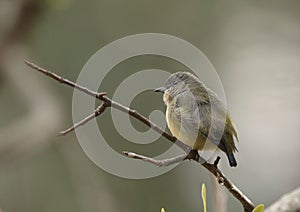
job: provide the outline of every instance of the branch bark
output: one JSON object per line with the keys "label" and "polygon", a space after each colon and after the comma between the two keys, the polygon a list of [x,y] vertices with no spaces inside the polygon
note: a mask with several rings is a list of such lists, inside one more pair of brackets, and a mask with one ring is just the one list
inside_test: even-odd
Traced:
{"label": "branch bark", "polygon": [[220,184],[225,186],[230,193],[241,203],[245,211],[249,212],[253,210],[255,206],[254,205],[249,198],[240,191],[222,172],[218,167],[219,156],[213,164],[208,163],[204,159],[199,156],[198,152],[192,151],[190,147],[186,145],[175,137],[163,130],[155,124],[145,117],[136,111],[125,106],[119,103],[114,101],[106,96],[107,92],[99,92],[92,91],[87,88],[77,84],[62,77],[52,72],[40,67],[35,64],[28,61],[24,61],[28,66],[46,75],[63,84],[65,84],[77,89],[87,94],[102,101],[104,103],[100,106],[101,112],[97,113],[98,107],[95,112],[86,118],[76,124],[72,127],[65,131],[60,132],[62,135],[66,135],[77,127],[79,127],[93,118],[99,115],[104,111],[106,107],[111,107],[126,113],[129,113],[129,115],[137,119],[146,125],[150,127],[155,131],[182,149],[186,154],[175,157],[166,162],[166,160],[158,161],[148,157],[134,153],[128,152],[123,152],[123,154],[127,156],[135,159],[139,159],[159,166],[168,165],[187,159],[193,160],[199,163],[211,173],[215,176]]}
{"label": "branch bark", "polygon": [[66,130],[62,131],[61,130],[58,134],[58,136],[65,135],[79,127],[83,125],[94,118],[95,118],[103,113],[107,106],[105,103],[103,103],[94,111],[95,112],[91,114],[79,122],[75,124]]}

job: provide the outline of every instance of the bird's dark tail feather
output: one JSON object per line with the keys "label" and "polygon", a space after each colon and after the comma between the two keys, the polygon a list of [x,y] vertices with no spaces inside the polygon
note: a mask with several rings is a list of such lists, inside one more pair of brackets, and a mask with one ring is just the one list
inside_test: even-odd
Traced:
{"label": "bird's dark tail feather", "polygon": [[233,154],[234,153],[226,153],[227,157],[228,157],[229,163],[231,167],[236,167],[237,165],[236,159],[235,158]]}

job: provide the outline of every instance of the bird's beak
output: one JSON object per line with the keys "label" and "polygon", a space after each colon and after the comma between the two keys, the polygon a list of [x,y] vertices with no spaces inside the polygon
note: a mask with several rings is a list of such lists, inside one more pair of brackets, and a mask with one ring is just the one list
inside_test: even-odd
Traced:
{"label": "bird's beak", "polygon": [[166,89],[167,88],[161,87],[154,89],[154,92],[160,92],[164,93]]}

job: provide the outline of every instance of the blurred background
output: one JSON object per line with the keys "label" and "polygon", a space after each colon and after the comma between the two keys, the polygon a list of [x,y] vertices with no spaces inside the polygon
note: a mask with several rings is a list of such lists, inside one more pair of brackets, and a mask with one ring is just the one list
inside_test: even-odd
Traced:
{"label": "blurred background", "polygon": [[[5,211],[159,211],[162,206],[168,211],[202,211],[201,188],[202,183],[207,184],[208,200],[208,212],[213,210],[213,193],[208,172],[194,162],[184,162],[171,171],[161,176],[144,180],[128,180],[106,173],[89,160],[81,148],[74,133],[61,137],[55,137],[56,133],[72,125],[72,88],[60,84],[31,70],[23,64],[23,60],[28,59],[69,79],[75,81],[83,66],[90,57],[103,46],[119,38],[138,33],[152,32],[169,34],[182,38],[199,48],[209,59],[215,67],[222,81],[227,98],[228,107],[238,128],[240,139],[237,156],[238,168],[229,168],[225,159],[221,160],[224,173],[256,204],[263,203],[268,206],[282,195],[300,186],[299,154],[300,144],[298,136],[300,121],[299,117],[300,113],[300,2],[296,0],[252,1],[168,1],[76,0],[0,0],[0,208]],[[154,68],[174,72],[182,68],[182,64],[157,56],[142,56],[123,61],[112,70],[100,88],[112,95],[119,83],[128,76],[143,69]],[[110,145],[118,151],[134,148],[116,133],[108,112],[97,120],[106,139],[111,141]],[[146,116],[154,109],[164,110],[161,95],[154,95],[150,92],[143,92],[130,105]],[[144,153],[159,154],[162,148],[168,148],[169,142],[162,138],[148,146]],[[241,204],[224,189],[227,196],[227,211],[242,211]],[[138,123],[134,123],[138,130],[144,131],[148,129]]]}

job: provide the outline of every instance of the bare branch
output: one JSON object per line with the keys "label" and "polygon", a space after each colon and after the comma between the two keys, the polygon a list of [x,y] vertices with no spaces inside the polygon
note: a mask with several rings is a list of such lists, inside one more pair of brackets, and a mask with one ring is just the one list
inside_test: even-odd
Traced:
{"label": "bare branch", "polygon": [[243,206],[245,211],[251,211],[253,210],[255,206],[254,205],[249,198],[245,195],[229,180],[215,164],[211,164],[206,162],[201,165],[203,166],[214,175],[216,176],[218,181],[220,184],[225,186],[232,195],[240,201]]}
{"label": "bare branch", "polygon": [[102,103],[101,105],[97,107],[98,108],[94,111],[95,112],[86,117],[82,120],[77,123],[76,123],[71,127],[66,130],[62,131],[61,130],[58,134],[58,136],[64,136],[70,132],[81,126],[85,124],[89,121],[96,117],[97,117],[102,114],[107,107],[109,107],[106,103]]}
{"label": "bare branch", "polygon": [[297,188],[289,193],[285,194],[277,201],[270,206],[264,211],[268,212],[279,212],[292,211],[299,212],[300,210],[300,187]]}
{"label": "bare branch", "polygon": [[52,72],[47,70],[40,67],[35,64],[25,60],[24,62],[30,67],[52,78],[61,83],[66,84],[79,90],[93,97],[99,98],[97,96],[101,95],[105,95],[107,93],[98,93],[90,90],[85,87],[79,85]]}
{"label": "bare branch", "polygon": [[[159,127],[148,119],[136,111],[125,106],[119,103],[112,100],[106,96],[106,92],[97,93],[77,84],[49,71],[38,66],[30,62],[26,61],[24,62],[30,67],[52,78],[61,83],[66,84],[79,90],[102,101],[108,105],[106,107],[110,106],[114,108],[124,112],[137,119],[145,124],[185,151],[186,154],[180,155],[174,158],[169,159],[165,160],[155,160],[155,159],[129,152],[123,152],[123,154],[131,158],[138,159],[151,163],[158,166],[165,166],[179,162],[185,159],[193,160],[199,163],[215,176],[220,184],[225,186],[230,193],[237,199],[241,202],[245,211],[249,212],[254,209],[254,205],[249,198],[242,193],[222,172],[218,167],[219,157],[212,165],[199,156],[198,152],[193,150],[175,137],[164,131]],[[86,121],[82,120],[83,124],[90,120],[88,116]],[[96,117],[93,113],[91,116]]]}
{"label": "bare branch", "polygon": [[130,158],[142,160],[146,162],[148,162],[155,165],[159,167],[166,167],[182,161],[186,159],[187,154],[182,154],[175,157],[169,159],[157,160],[154,159],[146,156],[134,153],[133,152],[123,151],[122,154]]}
{"label": "bare branch", "polygon": [[151,163],[157,166],[168,166],[182,161],[186,159],[191,159],[199,163],[203,166],[217,178],[218,183],[225,186],[230,192],[235,197],[241,202],[243,206],[245,211],[252,211],[255,207],[251,200],[249,199],[224,175],[218,167],[218,162],[220,161],[220,157],[217,157],[213,164],[207,163],[208,162],[203,162],[204,159],[199,156],[196,155],[197,152],[193,152],[191,151],[188,155],[186,154],[180,155],[173,158],[161,160],[156,160],[143,155],[138,154],[130,152],[123,151],[122,153],[126,156],[135,159],[143,160],[143,161]]}

